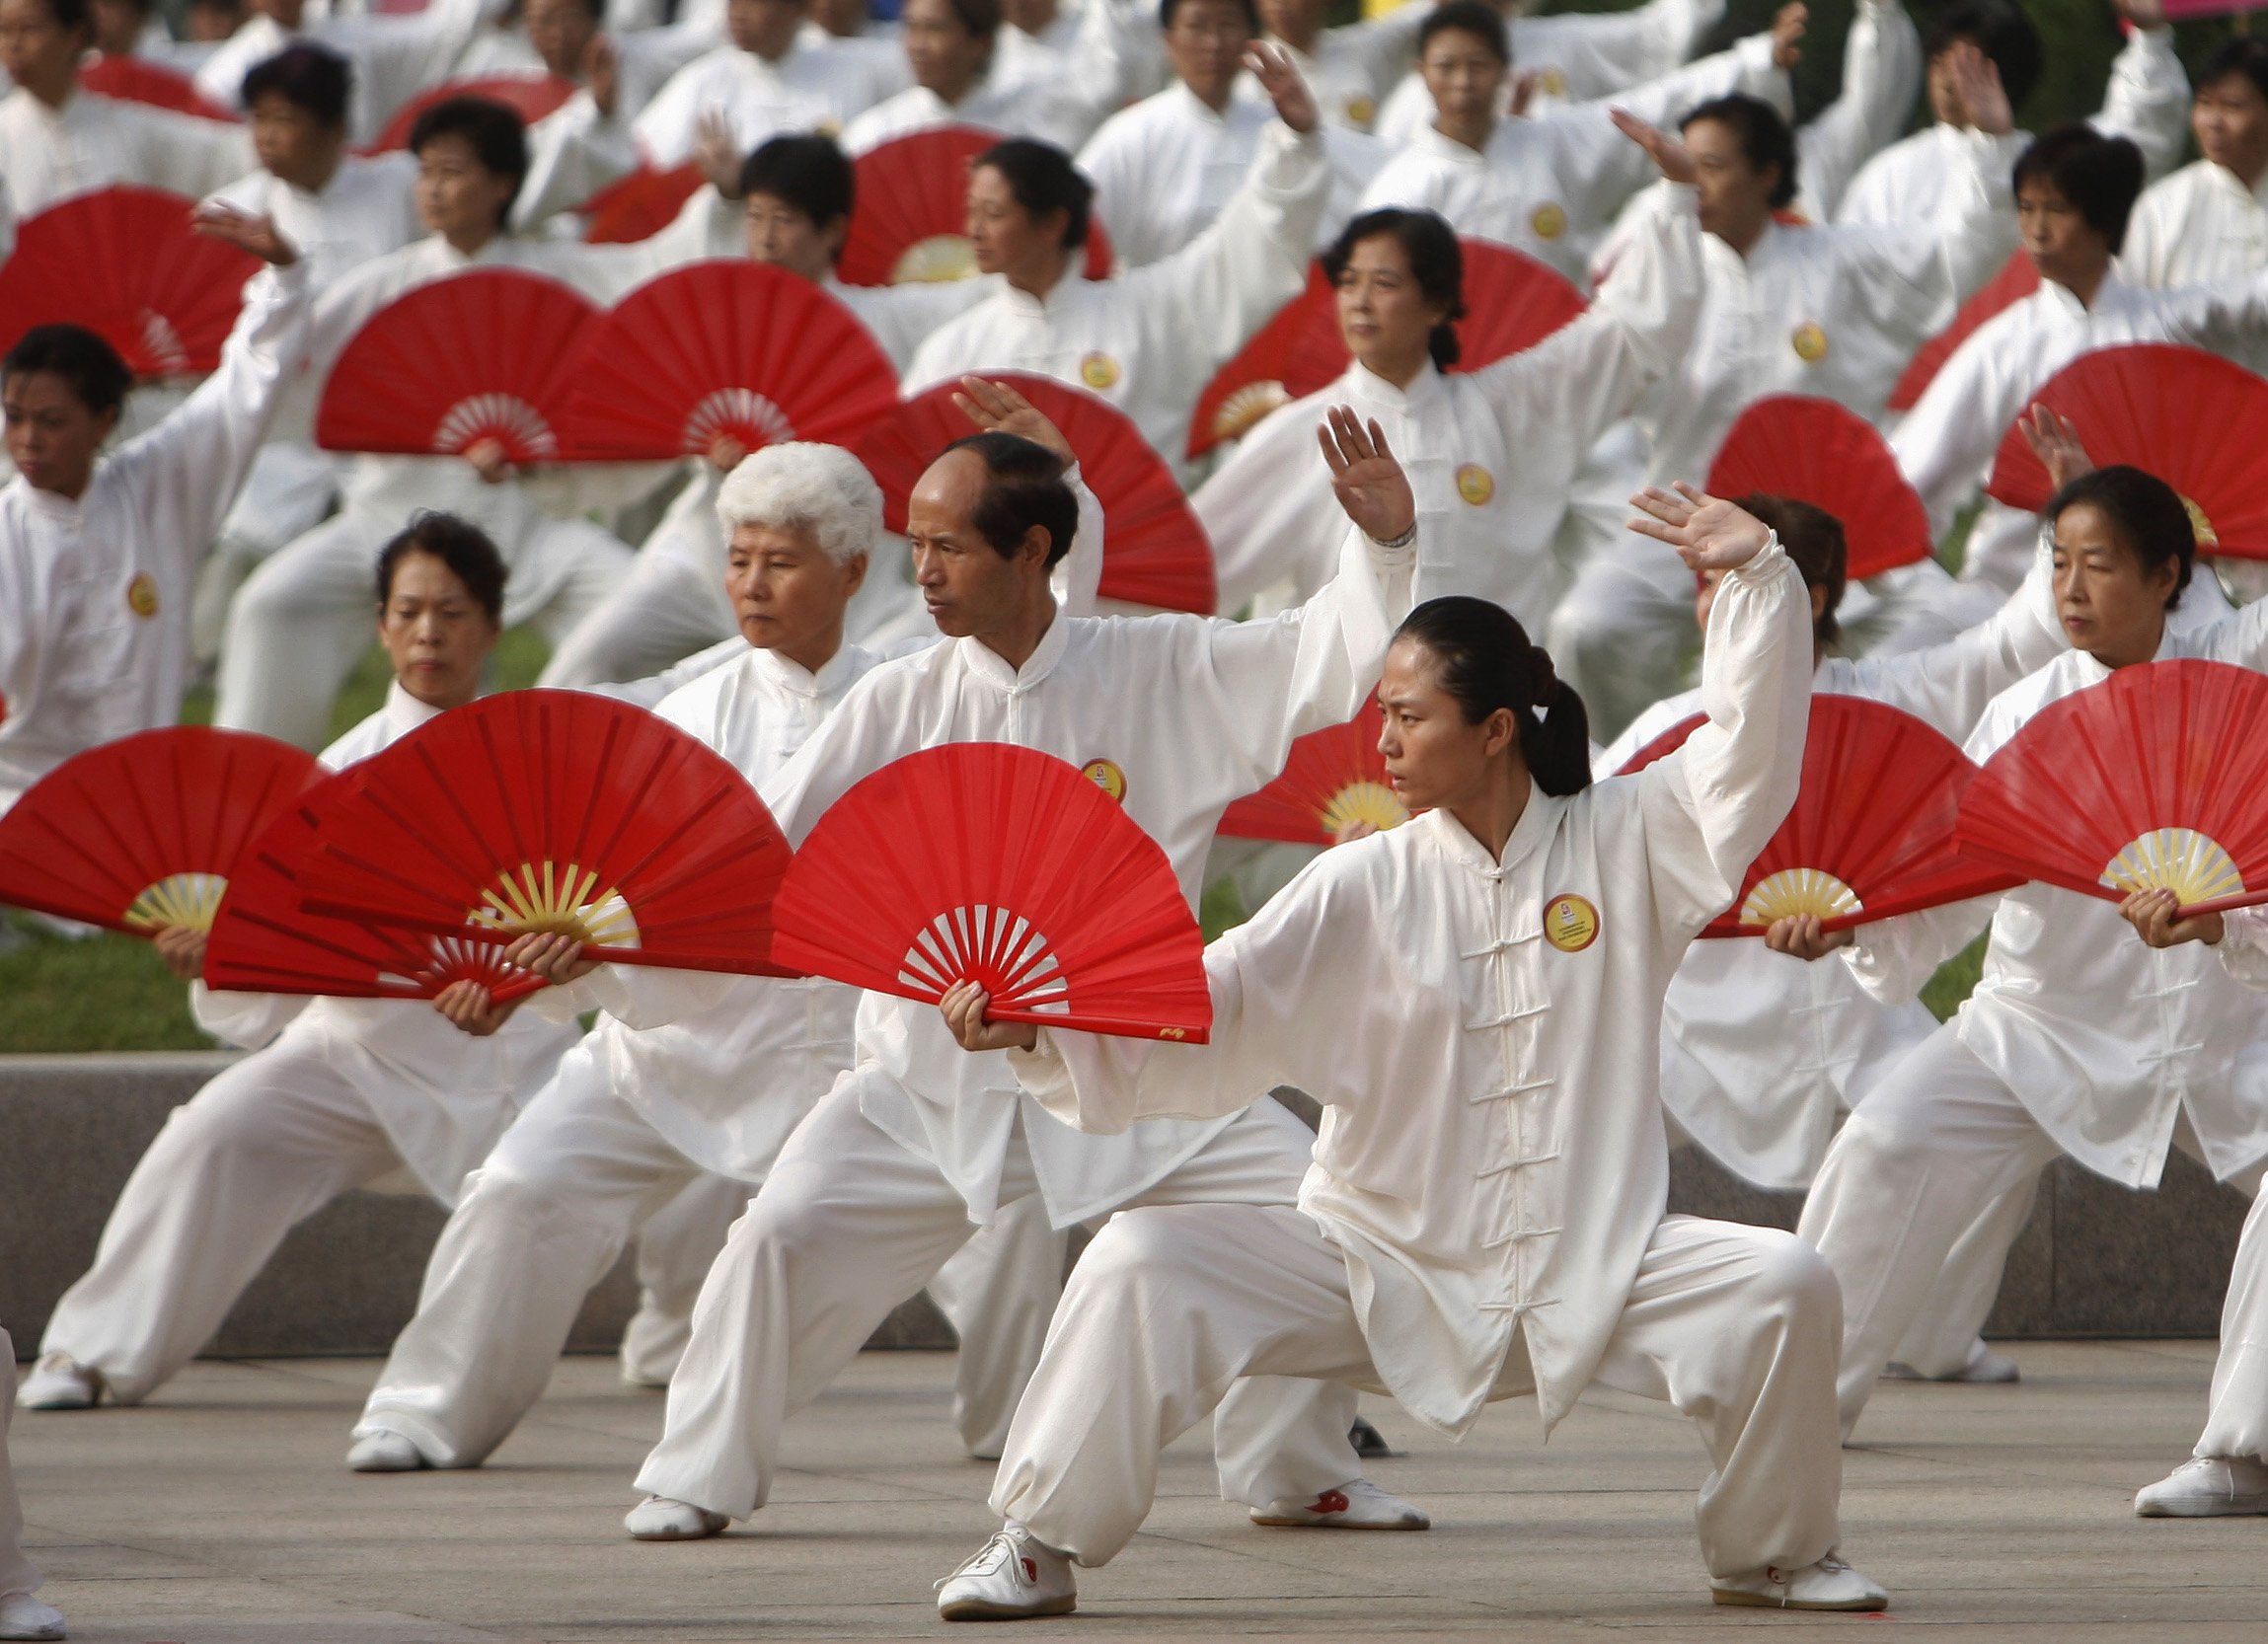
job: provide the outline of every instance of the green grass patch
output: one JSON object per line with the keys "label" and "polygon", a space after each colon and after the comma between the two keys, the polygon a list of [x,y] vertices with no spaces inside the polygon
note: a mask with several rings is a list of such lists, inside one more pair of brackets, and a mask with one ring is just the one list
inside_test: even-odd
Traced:
{"label": "green grass patch", "polygon": [[1990,934],[1980,934],[1974,941],[1939,968],[1920,993],[1921,1001],[1940,1022],[1948,1018],[1969,996],[1978,981]]}
{"label": "green grass patch", "polygon": [[0,1053],[212,1049],[213,1041],[196,1027],[189,1011],[187,986],[172,976],[148,941],[107,932],[75,940],[22,917],[0,917]]}

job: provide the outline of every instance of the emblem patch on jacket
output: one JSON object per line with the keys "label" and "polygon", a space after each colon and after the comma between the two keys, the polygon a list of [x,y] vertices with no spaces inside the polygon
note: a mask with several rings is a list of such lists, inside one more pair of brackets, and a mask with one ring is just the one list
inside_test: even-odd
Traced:
{"label": "emblem patch on jacket", "polygon": [[1100,351],[1094,351],[1085,355],[1080,362],[1080,378],[1087,387],[1097,392],[1109,390],[1118,380],[1120,375],[1120,365],[1112,356]]}
{"label": "emblem patch on jacket", "polygon": [[128,583],[125,595],[127,606],[139,618],[148,619],[158,614],[161,603],[158,587],[153,577],[148,572],[137,572]]}
{"label": "emblem patch on jacket", "polygon": [[1347,98],[1344,108],[1346,118],[1354,125],[1367,128],[1377,113],[1377,105],[1373,98],[1359,93]]}
{"label": "emblem patch on jacket", "polygon": [[1477,507],[1486,505],[1492,499],[1494,487],[1493,477],[1486,468],[1477,464],[1468,463],[1460,466],[1455,473],[1455,484],[1459,495],[1467,504]]}
{"label": "emblem patch on jacket", "polygon": [[1816,322],[1805,322],[1791,334],[1790,342],[1797,356],[1807,363],[1815,363],[1826,356],[1829,351],[1829,340],[1823,329]]}
{"label": "emblem patch on jacket", "polygon": [[1564,209],[1556,203],[1548,201],[1538,206],[1531,216],[1531,229],[1541,239],[1548,241],[1555,240],[1566,230],[1567,218]]}
{"label": "emblem patch on jacket", "polygon": [[1082,775],[1095,784],[1113,799],[1123,803],[1126,792],[1127,783],[1122,769],[1109,759],[1098,759],[1088,762],[1082,769]]}
{"label": "emblem patch on jacket", "polygon": [[1600,916],[1594,904],[1582,896],[1570,893],[1562,893],[1548,900],[1544,912],[1544,933],[1548,941],[1560,951],[1571,953],[1583,951],[1596,940],[1601,927]]}

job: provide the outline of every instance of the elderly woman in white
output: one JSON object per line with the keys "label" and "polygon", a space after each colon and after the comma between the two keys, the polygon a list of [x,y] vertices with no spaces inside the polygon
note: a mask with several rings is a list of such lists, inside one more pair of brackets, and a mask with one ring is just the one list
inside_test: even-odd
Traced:
{"label": "elderly woman in white", "polygon": [[1022,1086],[1059,1118],[1103,1134],[1155,1119],[1220,1116],[1286,1081],[1316,1094],[1326,1114],[1298,1205],[1137,1208],[1107,1226],[1075,1272],[1009,1442],[992,1500],[1007,1526],[942,1587],[947,1619],[1011,1618],[1074,1608],[1073,1564],[1103,1564],[1134,1534],[1152,1502],[1159,1451],[1245,1374],[1303,1377],[1392,1392],[1429,1426],[1462,1436],[1489,1400],[1535,1390],[1548,1431],[1592,1382],[1674,1403],[1698,1421],[1712,1463],[1697,1519],[1716,1602],[1843,1609],[1881,1609],[1885,1594],[1835,1556],[1841,1462],[1830,1386],[1841,1304],[1825,1265],[1788,1234],[1666,1214],[1667,1157],[1655,1087],[1655,1035],[1664,988],[1687,943],[1725,903],[1795,795],[1808,704],[1809,632],[1803,587],[1769,530],[1735,506],[1649,493],[1646,527],[1721,577],[1705,689],[1710,719],[1679,752],[1631,779],[1590,785],[1583,706],[1502,610],[1463,596],[1426,603],[1408,617],[1385,659],[1381,752],[1402,802],[1425,813],[1402,828],[1325,853],[1252,921],[1206,951],[1215,1017],[1208,1047],[1155,1046],[983,1021],[983,993],[957,988],[942,1007],[964,1049],[1009,1049]]}

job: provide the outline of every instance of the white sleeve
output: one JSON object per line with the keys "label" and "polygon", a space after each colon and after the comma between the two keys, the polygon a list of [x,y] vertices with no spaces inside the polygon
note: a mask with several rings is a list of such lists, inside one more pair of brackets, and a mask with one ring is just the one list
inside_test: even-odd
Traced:
{"label": "white sleeve", "polygon": [[2171,27],[2134,31],[2113,63],[2103,107],[2088,122],[2104,134],[2129,138],[2142,150],[2148,178],[2159,178],[2173,168],[2189,142],[2190,86],[2175,49]]}
{"label": "white sleeve", "polygon": [[2012,310],[1972,334],[1949,357],[1889,439],[1901,470],[1926,506],[1933,541],[1943,539],[1984,479],[1985,470],[2010,422],[2021,411],[2031,382],[2013,356],[2022,338],[2008,324]]}
{"label": "white sleeve", "polygon": [[2248,906],[2229,910],[2223,914],[2224,935],[2216,950],[2223,965],[2231,978],[2255,990],[2268,990],[2268,907]]}
{"label": "white sleeve", "polygon": [[1860,0],[1856,16],[1847,36],[1841,91],[1835,103],[1798,130],[1798,179],[1804,210],[1814,223],[1831,221],[1852,177],[1868,158],[1900,136],[1922,81],[1922,51],[1918,30],[1897,0]]}
{"label": "white sleeve", "polygon": [[229,1044],[248,1051],[264,1048],[309,1005],[308,996],[209,990],[200,980],[190,983],[189,1002],[192,1018],[200,1029]]}
{"label": "white sleeve", "polygon": [[522,232],[561,212],[578,208],[607,186],[634,172],[639,166],[639,152],[626,119],[602,116],[588,91],[583,89],[528,130],[530,168],[511,208],[510,225]]}
{"label": "white sleeve", "polygon": [[1663,75],[1687,60],[1724,14],[1724,0],[1653,0],[1633,10],[1605,13],[1559,13],[1547,17],[1515,16],[1510,23],[1516,69],[1556,70],[1565,87],[1560,96],[1579,101],[1605,97]]}
{"label": "white sleeve", "polygon": [[1061,615],[1070,619],[1095,615],[1105,556],[1105,527],[1102,506],[1084,482],[1076,464],[1063,476],[1073,489],[1079,507],[1073,544],[1051,572],[1051,587]]}
{"label": "white sleeve", "polygon": [[2118,258],[2119,272],[2129,283],[2146,288],[2163,288],[2171,283],[2167,271],[2177,240],[2177,227],[2171,202],[2175,180],[2169,177],[2146,188],[2134,204]]}
{"label": "white sleeve", "polygon": [[218,121],[140,104],[120,103],[117,109],[137,126],[136,136],[143,162],[137,181],[198,199],[225,187],[259,164],[247,124]]}
{"label": "white sleeve", "polygon": [[1996,894],[1857,926],[1853,944],[1837,954],[1869,997],[1887,1006],[1913,1000],[1941,965],[1957,954],[1988,927],[2002,897]]}

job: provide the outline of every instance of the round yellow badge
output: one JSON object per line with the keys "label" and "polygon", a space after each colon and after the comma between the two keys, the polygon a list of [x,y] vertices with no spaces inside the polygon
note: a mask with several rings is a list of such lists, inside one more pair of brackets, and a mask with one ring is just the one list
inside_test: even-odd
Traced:
{"label": "round yellow badge", "polygon": [[1485,468],[1477,464],[1469,463],[1460,466],[1455,472],[1455,483],[1459,495],[1468,504],[1475,507],[1484,506],[1492,499],[1494,487],[1493,477]]}
{"label": "round yellow badge", "polygon": [[1806,322],[1791,334],[1791,344],[1798,357],[1808,363],[1814,363],[1825,357],[1829,350],[1828,336],[1818,323]]}
{"label": "round yellow badge", "polygon": [[1377,111],[1375,100],[1368,96],[1358,94],[1348,99],[1343,110],[1350,124],[1367,128],[1375,117]]}
{"label": "round yellow badge", "polygon": [[1080,377],[1086,386],[1098,392],[1108,390],[1118,381],[1120,373],[1119,363],[1106,353],[1096,351],[1085,355],[1080,364]]}
{"label": "round yellow badge", "polygon": [[1539,94],[1554,99],[1564,99],[1568,92],[1568,80],[1563,70],[1556,66],[1546,66],[1537,76],[1536,89]]}
{"label": "round yellow badge", "polygon": [[1566,229],[1567,221],[1564,209],[1555,202],[1546,202],[1536,208],[1531,217],[1531,230],[1541,239],[1550,241],[1557,239]]}
{"label": "round yellow badge", "polygon": [[1550,899],[1544,909],[1544,929],[1546,937],[1551,945],[1563,952],[1580,952],[1592,944],[1599,934],[1600,921],[1597,909],[1590,901],[1579,895],[1563,893]]}
{"label": "round yellow badge", "polygon": [[1096,759],[1082,767],[1082,775],[1094,783],[1114,800],[1123,803],[1127,785],[1123,771],[1113,762],[1107,759]]}
{"label": "round yellow badge", "polygon": [[148,619],[158,614],[161,603],[158,586],[148,572],[137,572],[126,587],[126,604],[137,617]]}

